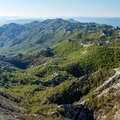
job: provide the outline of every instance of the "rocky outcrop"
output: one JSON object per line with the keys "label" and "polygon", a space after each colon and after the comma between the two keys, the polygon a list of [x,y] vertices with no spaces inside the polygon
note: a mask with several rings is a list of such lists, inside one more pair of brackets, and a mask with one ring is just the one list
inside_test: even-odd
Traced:
{"label": "rocky outcrop", "polygon": [[27,113],[27,110],[21,107],[16,103],[0,95],[0,120],[38,120],[38,119],[30,115],[25,114]]}
{"label": "rocky outcrop", "polygon": [[[66,104],[58,106],[58,110],[59,112],[54,113],[51,115],[56,116],[54,115],[61,116],[59,115],[66,117],[64,118],[69,118],[71,120],[94,120],[93,116],[93,112],[86,107],[86,106],[79,104]],[[64,110],[61,111],[62,108]],[[60,108],[60,111],[59,110]]]}
{"label": "rocky outcrop", "polygon": [[120,70],[119,69],[115,69],[116,72],[115,75],[114,75],[111,77],[100,86],[93,92],[102,91],[113,86],[116,82],[120,82]]}
{"label": "rocky outcrop", "polygon": [[74,82],[62,93],[56,93],[49,97],[45,100],[43,100],[43,104],[47,104],[48,102],[48,104],[53,103],[60,104],[58,105],[65,104],[72,104],[74,102],[79,100],[80,98],[81,96],[82,98],[82,94],[79,90],[78,92],[78,88],[84,84],[86,79],[87,79],[87,78],[86,74],[85,76],[83,76],[78,79]]}
{"label": "rocky outcrop", "polygon": [[120,69],[115,69],[116,73],[102,84],[94,90],[89,93],[90,94],[83,98],[86,98],[84,99],[79,103],[84,105],[85,104],[87,105],[94,110],[94,116],[95,120],[119,120],[120,118],[119,113],[120,115],[120,104],[119,106],[120,100]]}

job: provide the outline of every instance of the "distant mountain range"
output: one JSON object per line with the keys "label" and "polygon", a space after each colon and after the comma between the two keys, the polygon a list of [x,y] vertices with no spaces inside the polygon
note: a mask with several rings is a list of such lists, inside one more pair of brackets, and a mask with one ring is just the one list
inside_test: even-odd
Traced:
{"label": "distant mountain range", "polygon": [[0,17],[0,26],[1,26],[5,24],[15,23],[18,24],[24,24],[32,22],[37,20],[38,21],[42,21],[42,19],[40,18],[30,18],[16,17]]}
{"label": "distant mountain range", "polygon": [[[120,17],[74,17],[70,18],[64,18],[62,19],[66,19],[70,21],[71,22],[77,22],[77,21],[86,23],[90,22],[94,22],[100,24],[105,24],[115,26],[120,26]],[[42,21],[48,18],[30,18],[16,17],[0,17],[0,26],[1,26],[5,24],[13,23],[20,24],[24,24],[29,23],[35,21]]]}

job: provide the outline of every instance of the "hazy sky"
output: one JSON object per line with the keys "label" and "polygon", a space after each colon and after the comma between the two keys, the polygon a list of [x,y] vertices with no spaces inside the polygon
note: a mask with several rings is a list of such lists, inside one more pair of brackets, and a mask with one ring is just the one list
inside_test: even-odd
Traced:
{"label": "hazy sky", "polygon": [[34,17],[65,17],[82,16],[114,16],[112,17],[117,16],[115,17],[119,16],[120,18],[120,0],[0,0],[0,16],[17,16]]}

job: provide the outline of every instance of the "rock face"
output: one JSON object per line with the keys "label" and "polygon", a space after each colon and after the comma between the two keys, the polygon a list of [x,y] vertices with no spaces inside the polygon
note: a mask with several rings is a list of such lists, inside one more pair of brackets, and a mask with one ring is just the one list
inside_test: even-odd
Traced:
{"label": "rock face", "polygon": [[24,109],[22,109],[22,108],[17,106],[14,102],[12,102],[4,97],[2,96],[0,96],[0,120],[21,120],[17,118],[19,116],[15,113],[20,113],[20,111],[23,111],[24,113]]}
{"label": "rock face", "polygon": [[10,100],[0,95],[0,120],[38,120],[34,117],[30,116],[24,113],[28,112],[23,108],[19,106],[14,102],[13,102]]}
{"label": "rock face", "polygon": [[115,69],[116,73],[111,77],[107,79],[107,80],[102,83],[104,84],[102,84],[94,90],[90,92],[89,96],[90,95],[92,97],[88,97],[88,94],[87,96],[85,99],[80,102],[80,104],[85,104],[94,110],[94,116],[95,120],[120,120],[120,103],[119,105],[120,101],[120,69]]}
{"label": "rock face", "polygon": [[84,106],[82,105],[73,105],[69,104],[67,105],[63,105],[64,110],[65,112],[65,116],[72,119],[73,120],[93,120],[93,113],[88,109]]}
{"label": "rock face", "polygon": [[58,106],[58,108],[61,108],[65,109],[61,112],[59,113],[62,115],[67,118],[71,119],[72,120],[94,120],[93,116],[93,112],[90,111],[86,106],[79,104],[63,104],[65,105]]}
{"label": "rock face", "polygon": [[108,80],[104,82],[101,86],[96,89],[96,91],[102,91],[108,88],[109,88],[115,84],[115,83],[120,81],[120,70],[118,69],[114,69],[116,70],[116,74],[108,79]]}

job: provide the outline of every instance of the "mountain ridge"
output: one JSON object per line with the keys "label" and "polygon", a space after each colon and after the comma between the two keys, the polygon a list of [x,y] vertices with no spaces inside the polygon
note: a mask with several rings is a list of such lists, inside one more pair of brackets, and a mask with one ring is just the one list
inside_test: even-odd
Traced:
{"label": "mountain ridge", "polygon": [[[49,19],[42,22],[40,22],[34,21],[34,22],[23,25],[15,24],[13,23],[0,27],[0,48],[1,54],[15,54],[21,51],[22,53],[27,52],[27,48],[29,52],[29,49],[33,50],[37,48],[38,47],[48,47],[52,44],[50,43],[56,44],[56,43],[64,40],[65,39],[69,39],[69,36],[71,36],[78,32],[78,31],[84,34],[85,34],[85,32],[89,34],[94,32],[103,35],[103,34],[107,36],[108,33],[111,33],[108,35],[109,37],[112,32],[119,30],[119,27],[117,28],[111,26],[105,25],[101,25],[93,23],[81,23],[77,22],[77,23],[70,22],[66,20],[60,19]],[[85,39],[90,39],[88,38],[87,38]],[[15,49],[15,53],[14,51]],[[104,32],[105,31],[107,32]]]}

